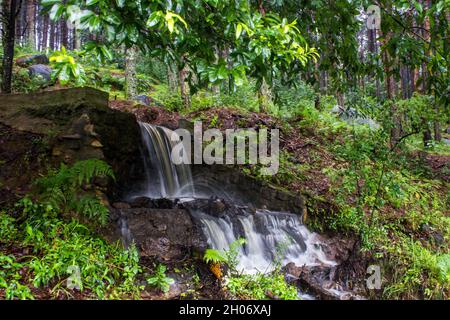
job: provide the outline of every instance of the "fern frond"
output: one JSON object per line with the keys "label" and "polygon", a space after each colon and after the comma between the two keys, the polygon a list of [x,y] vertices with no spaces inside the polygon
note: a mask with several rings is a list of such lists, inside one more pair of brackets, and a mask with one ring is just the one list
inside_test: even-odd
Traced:
{"label": "fern frond", "polygon": [[108,219],[108,210],[95,196],[86,196],[78,197],[78,193],[83,185],[91,183],[95,177],[110,177],[115,180],[112,168],[105,162],[97,159],[92,159],[78,162],[71,167],[62,164],[58,172],[52,172],[46,177],[39,179],[36,184],[40,198],[44,201],[52,205],[55,209],[60,210],[64,208],[68,208],[73,210],[80,214],[96,220],[102,224],[106,224]]}
{"label": "fern frond", "polygon": [[89,218],[97,220],[101,225],[105,225],[108,221],[109,213],[108,209],[101,203],[99,199],[93,196],[83,196],[78,199],[75,203],[75,208],[76,212]]}
{"label": "fern frond", "polygon": [[227,261],[227,259],[223,252],[219,250],[211,249],[207,249],[204,255],[204,261],[208,263],[218,264],[221,263],[226,263]]}
{"label": "fern frond", "polygon": [[79,186],[84,185],[82,184],[89,183],[95,177],[100,177],[100,176],[115,178],[114,174],[111,167],[103,161],[96,159],[91,159],[89,160],[81,161],[76,163],[70,170],[75,183]]}

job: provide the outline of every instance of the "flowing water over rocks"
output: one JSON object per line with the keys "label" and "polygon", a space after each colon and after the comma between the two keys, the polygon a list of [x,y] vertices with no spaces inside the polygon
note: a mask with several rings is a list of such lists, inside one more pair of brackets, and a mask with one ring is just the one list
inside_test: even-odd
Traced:
{"label": "flowing water over rocks", "polygon": [[308,292],[314,295],[302,295],[303,298],[338,299],[354,298],[352,294],[344,291],[333,280],[335,270],[342,255],[337,254],[331,242],[311,231],[303,224],[301,215],[288,212],[270,211],[264,208],[258,208],[258,202],[247,199],[235,199],[236,193],[222,200],[221,185],[202,192],[202,196],[197,195],[190,165],[174,165],[171,160],[171,150],[178,142],[171,140],[173,132],[166,128],[145,123],[140,123],[143,143],[142,154],[144,159],[145,177],[145,189],[128,197],[128,203],[115,204],[115,217],[123,240],[126,245],[135,240],[143,256],[156,256],[165,260],[182,259],[194,251],[203,252],[207,247],[224,251],[235,241],[240,238],[246,238],[246,244],[240,249],[238,267],[243,273],[253,274],[259,272],[265,273],[274,270],[274,261],[279,261],[283,266],[288,280],[299,286],[303,292]]}

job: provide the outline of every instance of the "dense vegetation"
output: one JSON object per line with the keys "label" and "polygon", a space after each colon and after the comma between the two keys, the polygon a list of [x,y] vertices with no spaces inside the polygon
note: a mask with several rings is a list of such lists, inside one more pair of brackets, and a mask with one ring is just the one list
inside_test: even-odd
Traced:
{"label": "dense vegetation", "polygon": [[[448,299],[450,287],[450,188],[450,108],[449,43],[450,1],[444,0],[328,1],[254,1],[185,0],[181,1],[45,0],[40,1],[2,0],[2,93],[28,93],[67,87],[90,86],[110,93],[111,107],[131,106],[126,112],[157,107],[159,112],[203,121],[216,128],[256,126],[254,119],[263,119],[257,127],[275,127],[281,130],[280,170],[276,176],[260,176],[258,165],[243,165],[242,172],[286,190],[300,192],[308,199],[306,224],[314,230],[358,239],[357,254],[362,262],[375,262],[385,269],[383,291],[372,293],[372,298]],[[166,273],[169,269],[158,261],[150,270],[144,266],[135,247],[124,249],[120,243],[111,244],[96,235],[95,228],[108,223],[108,209],[88,186],[96,176],[114,177],[112,170],[105,162],[90,160],[73,165],[50,169],[46,176],[37,180],[32,192],[15,205],[0,209],[0,299],[70,298],[74,294],[62,284],[71,275],[70,266],[80,265],[82,278],[76,298],[140,298],[146,285],[167,293],[173,281]],[[246,240],[240,240],[224,252],[208,250],[203,258],[230,298],[297,299],[296,288],[286,283],[278,261],[274,261],[275,271],[269,275],[241,275],[236,269],[237,249]],[[49,75],[29,71],[37,54],[49,56]],[[367,8],[371,3],[380,7],[380,28],[369,27]],[[195,298],[199,279],[193,275],[193,291],[182,295]]]}

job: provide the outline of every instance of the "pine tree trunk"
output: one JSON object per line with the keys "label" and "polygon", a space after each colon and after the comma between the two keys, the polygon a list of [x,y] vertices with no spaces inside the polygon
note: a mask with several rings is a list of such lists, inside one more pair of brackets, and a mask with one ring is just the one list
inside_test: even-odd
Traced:
{"label": "pine tree trunk", "polygon": [[27,18],[27,42],[30,47],[34,50],[36,49],[36,21],[35,17],[36,11],[36,5],[35,0],[27,0],[26,14]]}
{"label": "pine tree trunk", "polygon": [[3,13],[6,18],[4,22],[3,29],[3,48],[2,71],[2,80],[1,89],[2,93],[8,94],[12,92],[12,73],[14,54],[15,41],[16,25],[16,20],[20,4],[21,0],[3,0]]}
{"label": "pine tree trunk", "polygon": [[55,50],[56,48],[56,39],[55,35],[56,33],[56,27],[54,22],[51,22],[50,25],[50,37],[49,42],[51,50]]}
{"label": "pine tree trunk", "polygon": [[[382,56],[383,60],[385,76],[385,83],[387,95],[387,99],[392,101],[391,106],[391,112],[392,122],[391,135],[390,139],[392,148],[395,144],[396,146],[400,138],[401,130],[401,118],[398,113],[397,106],[394,100],[396,95],[396,85],[391,64],[394,57],[392,57],[387,49],[385,49]],[[387,31],[383,38],[383,44],[385,45],[389,42],[392,37],[392,31]],[[392,8],[388,7],[386,11],[390,12]]]}
{"label": "pine tree trunk", "polygon": [[136,63],[138,51],[137,47],[134,46],[126,50],[125,66],[126,78],[126,95],[128,100],[133,100],[137,95],[137,90],[136,67]]}
{"label": "pine tree trunk", "polygon": [[440,122],[436,120],[435,122],[434,120],[434,138],[436,142],[441,142],[442,140],[442,131]]}
{"label": "pine tree trunk", "polygon": [[42,46],[42,50],[46,50],[48,46],[48,34],[49,20],[49,16],[46,14],[43,19],[43,24],[42,39],[42,43],[41,41]]}
{"label": "pine tree trunk", "polygon": [[63,46],[66,48],[68,48],[68,43],[69,45],[68,38],[68,28],[65,19],[61,19],[60,22],[60,26],[61,34],[60,32],[61,41],[60,41],[62,46]]}
{"label": "pine tree trunk", "polygon": [[[429,75],[428,68],[425,62],[422,66],[422,94],[428,94],[429,88]],[[424,147],[429,147],[432,139],[432,135],[430,125],[424,118],[422,121],[424,126],[423,141]],[[428,16],[426,16],[424,22],[424,29],[422,29],[422,34],[425,40],[428,41],[430,40],[430,20]],[[428,11],[431,6],[431,0],[422,0],[422,5],[423,3],[424,10]],[[430,56],[430,52],[426,50],[425,54],[428,58]]]}

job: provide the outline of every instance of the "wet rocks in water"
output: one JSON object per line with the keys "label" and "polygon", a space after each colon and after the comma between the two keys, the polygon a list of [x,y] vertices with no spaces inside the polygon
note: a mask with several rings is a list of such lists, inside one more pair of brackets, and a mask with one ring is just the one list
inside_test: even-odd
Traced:
{"label": "wet rocks in water", "polygon": [[227,203],[225,200],[216,198],[212,198],[208,199],[197,199],[193,201],[183,203],[179,206],[191,210],[197,210],[209,215],[219,218],[224,218],[222,217],[228,216],[247,215],[248,211],[246,207],[245,208]]}
{"label": "wet rocks in water", "polygon": [[113,208],[118,209],[131,209],[131,208],[130,204],[122,202],[116,202],[118,203],[113,203],[112,206]]}
{"label": "wet rocks in water", "polygon": [[294,263],[290,263],[283,268],[288,281],[295,284],[303,291],[310,293],[320,300],[349,300],[360,299],[356,295],[351,292],[342,290],[337,284],[329,279],[333,279],[334,268],[324,266],[306,267],[297,267]]}
{"label": "wet rocks in water", "polygon": [[50,82],[51,80],[52,68],[49,67],[49,66],[42,64],[36,64],[38,65],[33,65],[28,68],[29,73],[30,77],[38,77],[38,76],[42,77],[45,81]]}
{"label": "wet rocks in water", "polygon": [[153,199],[146,197],[139,197],[135,199],[130,204],[132,208],[137,208],[158,209],[171,209],[175,208],[176,204],[176,201],[164,198],[158,199]]}

